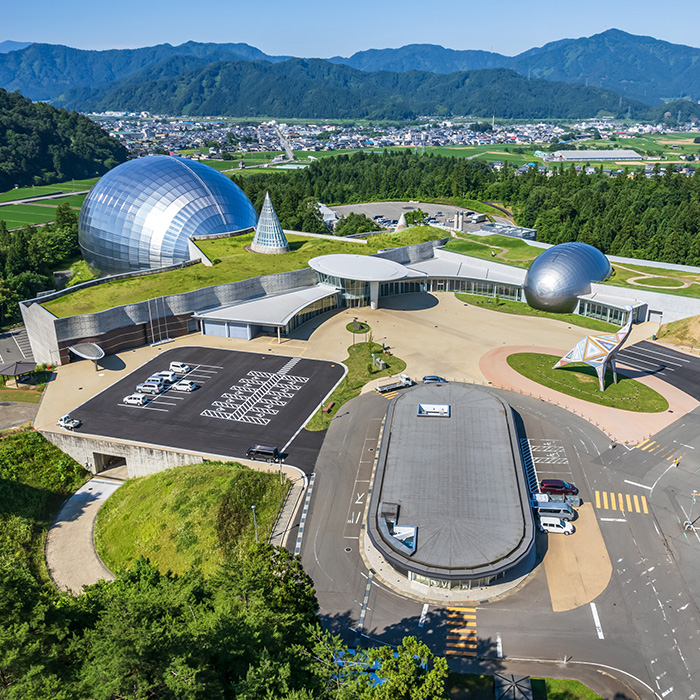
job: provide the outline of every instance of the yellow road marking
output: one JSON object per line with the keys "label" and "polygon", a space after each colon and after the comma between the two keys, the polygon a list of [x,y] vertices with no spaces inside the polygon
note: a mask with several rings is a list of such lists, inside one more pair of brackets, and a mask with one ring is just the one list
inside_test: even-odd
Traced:
{"label": "yellow road marking", "polygon": [[595,490],[596,509],[600,509],[601,505],[600,500],[600,495],[599,491]]}
{"label": "yellow road marking", "polygon": [[473,613],[477,612],[475,607],[447,607],[446,609],[449,611],[453,611],[464,612]]}
{"label": "yellow road marking", "polygon": [[638,496],[635,494],[633,497],[634,501],[635,509],[636,514],[641,512],[640,507]]}
{"label": "yellow road marking", "polygon": [[631,512],[632,508],[632,506],[631,499],[629,494],[627,494],[626,497],[627,504],[627,508],[628,512]]}
{"label": "yellow road marking", "polygon": [[641,449],[644,451],[645,451],[651,447],[656,444],[655,441],[651,441],[651,442],[643,447],[639,448]]}
{"label": "yellow road marking", "polygon": [[641,448],[649,443],[649,439],[643,441],[642,442],[637,444],[636,447],[637,448],[641,449]]}
{"label": "yellow road marking", "polygon": [[641,497],[641,501],[642,507],[644,514],[648,514],[647,502],[646,498],[643,494]]}
{"label": "yellow road marking", "polygon": [[623,499],[623,498],[622,494],[618,494],[619,500],[619,508],[622,512],[624,510]]}
{"label": "yellow road marking", "polygon": [[602,494],[603,498],[603,507],[604,509],[608,509],[608,496],[607,492],[604,491]]}
{"label": "yellow road marking", "polygon": [[611,506],[612,510],[617,510],[617,505],[616,501],[615,494],[611,492],[610,494]]}

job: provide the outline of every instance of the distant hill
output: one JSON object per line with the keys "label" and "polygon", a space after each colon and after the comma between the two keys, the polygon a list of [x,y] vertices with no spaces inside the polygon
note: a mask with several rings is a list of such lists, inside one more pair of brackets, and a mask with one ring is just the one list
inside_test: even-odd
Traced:
{"label": "distant hill", "polygon": [[[700,49],[671,43],[612,29],[590,37],[556,41],[511,57],[496,53],[474,50],[454,50],[428,44],[414,44],[395,49],[373,49],[356,53],[348,58],[310,59],[305,63],[318,67],[312,71],[317,77],[337,75],[330,67],[343,66],[368,73],[384,71],[402,75],[413,71],[443,75],[490,69],[509,69],[529,78],[538,78],[606,89],[619,94],[625,99],[657,106],[682,96],[697,102],[700,97]],[[17,90],[33,99],[74,106],[98,102],[108,108],[116,108],[106,102],[108,95],[118,96],[121,103],[133,104],[126,95],[136,89],[125,82],[188,78],[178,82],[178,90],[187,93],[184,85],[193,73],[222,62],[265,62],[269,65],[289,62],[290,56],[270,56],[245,43],[220,44],[188,42],[177,46],[166,44],[143,48],[88,51],[52,44],[31,44],[20,50],[0,51],[0,86],[10,91]],[[401,112],[406,105],[421,102],[416,96],[402,93],[394,111]],[[190,100],[183,94],[169,94],[165,102],[203,102],[196,95]],[[412,80],[375,78],[371,82],[407,85],[409,90]],[[315,92],[327,88],[306,83],[314,93],[305,99],[306,104],[315,99]],[[342,92],[353,88],[340,84],[334,88]],[[13,45],[18,42],[4,42],[0,46]],[[329,68],[320,70],[318,61]],[[230,93],[233,86],[221,86]],[[544,105],[538,113],[549,111]],[[414,80],[426,81],[425,75]],[[294,111],[283,116],[296,116]],[[334,98],[328,106],[332,111]]]}
{"label": "distant hill", "polygon": [[243,43],[220,44],[188,42],[178,46],[167,44],[135,49],[117,49],[102,51],[89,51],[53,44],[32,44],[23,50],[0,55],[0,86],[9,91],[17,90],[34,100],[57,101],[64,92],[76,88],[94,89],[130,77],[143,70],[176,57],[199,59],[203,64],[227,60],[265,60],[273,62],[290,58],[268,56],[256,48]]}
{"label": "distant hill", "polygon": [[522,75],[560,81],[579,83],[609,89],[622,95],[653,104],[665,98],[689,97],[700,100],[700,48],[674,44],[649,37],[633,35],[616,29],[612,29],[597,35],[575,39],[565,39],[531,49],[513,57],[482,51],[456,51],[433,45],[411,45],[395,49],[371,50],[359,52],[347,58],[335,57],[329,60],[367,71],[388,70],[396,71],[423,70],[439,73],[497,67],[511,68]]}
{"label": "distant hill", "polygon": [[34,103],[21,95],[0,89],[0,192],[16,186],[37,185],[72,179],[84,179],[103,174],[112,167],[126,160],[128,154],[125,148],[87,117],[42,103]]}
{"label": "distant hill", "polygon": [[337,56],[329,59],[332,63],[348,65],[354,68],[368,72],[382,70],[397,72],[404,72],[410,70],[418,70],[437,73],[447,73],[474,70],[506,67],[510,58],[500,54],[477,50],[454,50],[431,44],[413,44],[394,49],[372,49],[358,52],[347,58]]}
{"label": "distant hill", "polygon": [[[175,76],[171,64],[160,64],[128,79],[93,92],[67,93],[65,101],[69,107],[86,111],[124,110],[174,114],[328,118],[406,119],[429,114],[466,114],[483,117],[525,118],[577,118],[594,116],[602,111],[612,114],[630,109],[633,116],[644,115],[649,108],[641,103],[625,101],[621,109],[619,96],[610,91],[537,79],[529,80],[511,70],[499,69],[438,74],[416,71],[397,73],[382,71],[369,73],[318,59],[293,59],[281,63],[227,61],[201,66]],[[193,58],[185,61],[193,66]]]}
{"label": "distant hill", "polygon": [[29,46],[33,42],[19,42],[8,40],[0,42],[0,53],[7,53],[11,51],[21,50]]}

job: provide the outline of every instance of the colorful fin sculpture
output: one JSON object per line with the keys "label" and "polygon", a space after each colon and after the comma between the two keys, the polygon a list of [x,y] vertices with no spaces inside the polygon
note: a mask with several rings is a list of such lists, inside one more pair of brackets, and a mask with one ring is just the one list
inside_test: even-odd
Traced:
{"label": "colorful fin sculpture", "polygon": [[593,336],[587,336],[581,340],[565,355],[554,365],[553,370],[570,363],[581,362],[594,368],[598,376],[601,391],[605,390],[604,381],[606,369],[609,364],[613,374],[614,382],[617,383],[617,374],[615,360],[616,355],[630,333],[632,324],[632,307],[627,305],[628,317],[626,325],[616,333]]}

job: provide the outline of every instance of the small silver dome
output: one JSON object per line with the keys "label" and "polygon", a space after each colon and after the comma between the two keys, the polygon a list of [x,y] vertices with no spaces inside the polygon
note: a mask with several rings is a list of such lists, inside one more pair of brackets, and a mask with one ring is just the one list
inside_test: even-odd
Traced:
{"label": "small silver dome", "polygon": [[188,239],[194,235],[224,233],[256,226],[257,214],[251,202],[239,187],[223,174],[204,164],[178,157],[164,156],[149,156],[125,162],[105,174],[92,188],[81,209],[79,220],[79,242],[86,262],[104,273],[118,273],[161,267],[189,260]]}
{"label": "small silver dome", "polygon": [[570,242],[557,245],[545,251],[535,259],[528,270],[523,287],[526,300],[531,307],[545,311],[559,313],[573,312],[577,303],[577,296],[591,292],[591,282],[602,281],[608,278],[612,272],[612,268],[607,258],[602,252],[590,245],[579,242]]}

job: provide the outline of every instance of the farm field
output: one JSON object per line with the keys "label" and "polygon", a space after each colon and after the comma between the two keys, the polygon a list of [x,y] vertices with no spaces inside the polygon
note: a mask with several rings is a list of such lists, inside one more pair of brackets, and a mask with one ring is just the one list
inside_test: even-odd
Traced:
{"label": "farm field", "polygon": [[0,208],[0,219],[4,220],[8,229],[18,228],[27,225],[43,224],[55,220],[55,206],[51,207],[23,204],[17,204]]}
{"label": "farm field", "polygon": [[67,194],[72,192],[86,190],[91,188],[96,183],[99,178],[93,178],[85,180],[75,180],[43,186],[28,187],[13,189],[6,192],[0,193],[0,202],[4,202],[13,201],[39,195],[43,195],[54,194],[60,192]]}

